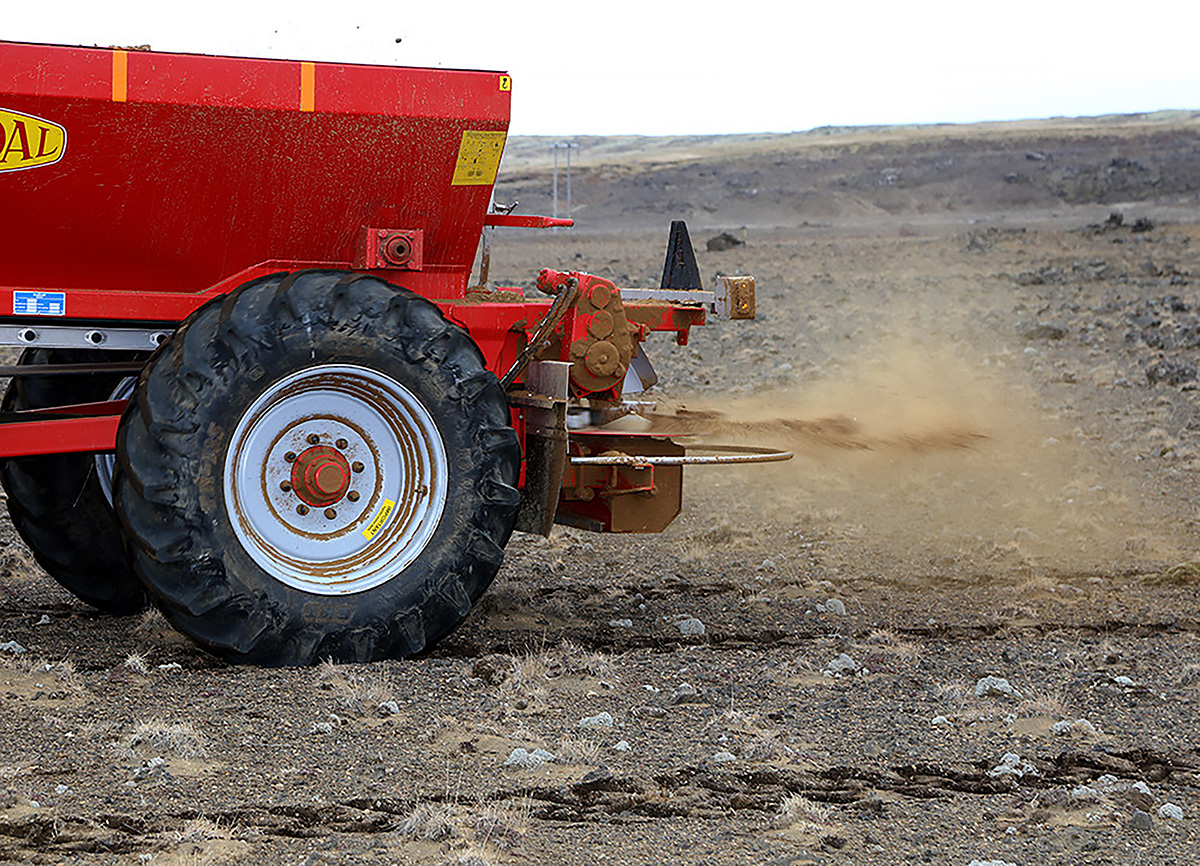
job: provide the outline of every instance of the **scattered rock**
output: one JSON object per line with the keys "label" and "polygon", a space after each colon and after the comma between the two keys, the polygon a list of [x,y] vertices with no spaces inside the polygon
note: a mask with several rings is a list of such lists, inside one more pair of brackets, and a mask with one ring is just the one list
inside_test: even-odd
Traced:
{"label": "scattered rock", "polygon": [[704,624],[698,619],[694,617],[688,617],[677,622],[676,625],[682,635],[687,636],[701,636],[705,635],[706,631]]}
{"label": "scattered rock", "polygon": [[1027,775],[1039,775],[1036,767],[1024,760],[1016,753],[1005,753],[999,765],[988,771],[988,775],[997,778],[1010,775],[1021,778]]}
{"label": "scattered rock", "polygon": [[1178,385],[1195,380],[1197,376],[1197,369],[1195,365],[1188,362],[1163,359],[1147,368],[1146,373],[1147,382],[1152,385],[1161,383],[1171,385]]}
{"label": "scattered rock", "polygon": [[1134,808],[1145,811],[1153,808],[1155,797],[1146,783],[1141,781],[1132,782],[1124,781],[1111,774],[1106,774],[1085,784],[1077,786],[1069,793],[1072,799],[1079,802],[1099,803],[1105,800],[1126,802]]}
{"label": "scattered rock", "polygon": [[1150,831],[1153,826],[1153,821],[1152,817],[1149,813],[1139,809],[1135,811],[1132,818],[1129,823],[1130,829],[1141,831]]}
{"label": "scattered rock", "polygon": [[938,715],[931,720],[930,724],[935,727],[950,726],[951,722],[948,718],[942,715]]}
{"label": "scattered rock", "polygon": [[617,628],[632,628],[634,622],[630,619],[615,619],[609,621],[609,626]]}
{"label": "scattered rock", "polygon": [[706,250],[711,251],[719,252],[745,245],[745,241],[728,232],[723,232],[708,239],[706,243]]}
{"label": "scattered rock", "polygon": [[621,740],[614,745],[613,749],[620,752],[627,752],[631,751],[631,745],[625,740]]}
{"label": "scattered rock", "polygon": [[1130,228],[1131,232],[1136,233],[1143,233],[1151,231],[1155,228],[1155,223],[1150,219],[1146,217],[1139,217]]}
{"label": "scattered rock", "polygon": [[988,675],[978,681],[975,688],[975,697],[1020,697],[1020,692],[1016,689],[1004,678],[992,675]]}
{"label": "scattered rock", "polygon": [[1011,862],[998,859],[990,860],[982,860],[974,859],[967,866],[1017,866],[1017,864]]}
{"label": "scattered rock", "polygon": [[1085,719],[1078,719],[1073,721],[1067,720],[1062,720],[1054,723],[1051,728],[1053,734],[1061,736],[1073,735],[1091,737],[1097,736],[1099,732],[1096,726],[1091,722]]}
{"label": "scattered rock", "polygon": [[682,683],[674,690],[668,700],[670,704],[675,705],[687,703],[704,703],[708,700],[696,690],[698,689],[687,683]]}
{"label": "scattered rock", "polygon": [[596,715],[582,718],[577,725],[582,728],[612,728],[614,724],[613,716],[607,712],[601,712]]}
{"label": "scattered rock", "polygon": [[1174,803],[1164,803],[1158,810],[1158,816],[1163,819],[1176,820],[1182,820],[1184,816],[1182,808]]}
{"label": "scattered rock", "polygon": [[964,251],[968,252],[979,253],[987,252],[993,247],[994,243],[992,234],[972,231],[968,233],[967,241]]}
{"label": "scattered rock", "polygon": [[398,703],[393,700],[389,700],[379,703],[378,708],[379,714],[383,716],[399,715],[400,711]]}
{"label": "scattered rock", "polygon": [[333,723],[326,721],[321,721],[313,724],[309,729],[309,733],[318,734],[331,734],[334,728]]}
{"label": "scattered rock", "polygon": [[156,756],[146,761],[134,771],[133,779],[139,781],[148,780],[173,781],[174,777],[165,766],[165,761],[162,757]]}
{"label": "scattered rock", "polygon": [[36,623],[36,625],[46,625],[51,623],[51,620],[49,616],[44,613]]}
{"label": "scattered rock", "polygon": [[856,673],[859,667],[852,657],[845,653],[842,653],[827,663],[824,669],[824,673],[833,676],[839,676]]}
{"label": "scattered rock", "polygon": [[503,762],[503,766],[513,766],[523,769],[534,769],[548,762],[555,760],[556,756],[552,753],[541,748],[530,751],[522,747],[518,747],[513,749],[508,758]]}
{"label": "scattered rock", "polygon": [[736,761],[737,757],[732,753],[728,751],[720,751],[713,755],[711,759],[713,763],[727,763]]}
{"label": "scattered rock", "polygon": [[613,778],[613,773],[606,766],[602,765],[597,767],[585,774],[578,784],[587,785],[594,785],[598,783],[607,782]]}
{"label": "scattered rock", "polygon": [[15,654],[26,653],[26,648],[14,640],[0,643],[0,652],[9,652]]}
{"label": "scattered rock", "polygon": [[823,613],[828,613],[836,615],[846,615],[846,609],[843,602],[835,598],[831,598],[823,603],[816,603],[816,611]]}

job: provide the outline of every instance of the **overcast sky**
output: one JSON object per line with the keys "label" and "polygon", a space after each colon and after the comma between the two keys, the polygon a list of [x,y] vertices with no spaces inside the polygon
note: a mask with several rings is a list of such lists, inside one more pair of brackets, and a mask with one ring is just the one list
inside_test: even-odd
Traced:
{"label": "overcast sky", "polygon": [[599,0],[595,2],[347,0],[343,2],[220,0],[191,4],[136,0],[8,4],[0,18],[0,39],[108,46],[150,44],[154,49],[288,58],[508,70],[514,78],[511,134],[693,134],[797,131],[819,126],[993,120],[1200,108],[1200,64],[1195,55],[1200,26],[1200,0],[1152,2],[1024,0],[876,0],[775,3],[741,0],[715,2]]}

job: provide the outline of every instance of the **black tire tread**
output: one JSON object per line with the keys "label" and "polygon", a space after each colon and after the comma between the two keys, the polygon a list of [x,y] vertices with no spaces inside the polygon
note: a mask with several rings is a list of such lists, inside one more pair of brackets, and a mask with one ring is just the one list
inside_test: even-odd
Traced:
{"label": "black tire tread", "polygon": [[[99,483],[92,453],[77,453],[8,458],[0,462],[0,474],[12,523],[43,569],[69,592],[100,610],[119,615],[137,614],[148,605],[148,598],[124,550],[121,527]],[[13,378],[1,404],[4,411],[37,408],[107,399],[121,378],[109,374],[86,374],[69,376]],[[107,362],[114,360],[114,353],[97,350],[28,349],[21,355],[20,364]]]}

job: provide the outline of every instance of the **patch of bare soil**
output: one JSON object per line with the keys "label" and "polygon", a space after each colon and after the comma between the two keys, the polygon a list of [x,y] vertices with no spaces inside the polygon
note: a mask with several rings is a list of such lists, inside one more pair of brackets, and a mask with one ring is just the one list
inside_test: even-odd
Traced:
{"label": "patch of bare soil", "polygon": [[[1197,608],[1200,309],[1194,120],[1160,119],[1083,127],[830,133],[819,154],[794,142],[685,142],[689,160],[603,157],[606,168],[577,175],[580,227],[556,234],[498,233],[492,271],[498,283],[528,287],[540,266],[575,267],[637,286],[657,285],[670,210],[640,211],[675,198],[686,207],[705,280],[720,272],[758,275],[759,320],[710,323],[683,348],[662,337],[648,346],[663,383],[652,396],[674,417],[658,423],[693,440],[781,444],[797,454],[788,464],[689,470],[683,516],[661,536],[596,536],[572,530],[513,538],[501,576],[462,627],[423,659],[285,671],[230,667],[200,652],[157,616],[105,618],[56,590],[4,524],[0,563],[0,860],[40,863],[951,863],[1193,863],[1200,834],[1200,615]],[[545,193],[549,176],[531,157],[501,189]],[[1059,181],[1088,174],[1111,181],[1080,199]],[[747,244],[710,254],[703,240],[729,229]],[[1116,158],[1142,165],[1157,183],[1111,180],[1137,171]]]}

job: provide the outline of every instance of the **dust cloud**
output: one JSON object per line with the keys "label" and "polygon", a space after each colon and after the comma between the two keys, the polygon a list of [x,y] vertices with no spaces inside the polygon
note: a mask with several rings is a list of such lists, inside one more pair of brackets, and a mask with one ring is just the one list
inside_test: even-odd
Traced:
{"label": "dust cloud", "polygon": [[725,442],[764,444],[793,450],[793,461],[737,470],[732,486],[747,514],[812,516],[828,521],[835,535],[892,562],[892,567],[920,571],[934,565],[980,572],[1031,571],[1077,573],[1139,568],[1139,563],[1176,557],[1181,546],[1161,535],[1148,496],[1139,493],[1133,474],[1123,471],[1119,460],[1100,450],[1087,432],[1040,406],[1034,389],[1009,367],[898,340],[868,358],[848,363],[838,374],[802,391],[778,391],[745,399],[694,403],[655,425],[694,444]]}

